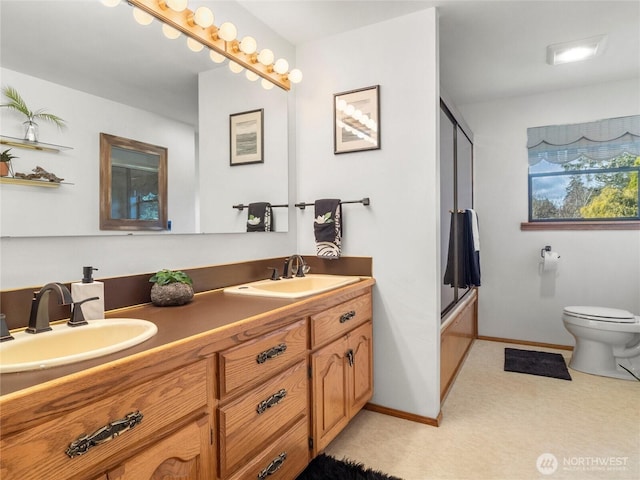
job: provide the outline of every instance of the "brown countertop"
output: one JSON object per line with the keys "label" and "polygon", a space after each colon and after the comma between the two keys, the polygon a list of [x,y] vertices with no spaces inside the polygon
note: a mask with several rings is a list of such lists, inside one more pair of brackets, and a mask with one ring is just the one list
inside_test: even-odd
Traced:
{"label": "brown countertop", "polygon": [[271,319],[278,317],[285,318],[305,315],[316,302],[331,296],[335,296],[348,298],[363,288],[368,288],[376,282],[371,278],[363,278],[360,282],[317,295],[295,299],[286,299],[262,297],[250,297],[225,293],[221,289],[196,294],[193,301],[186,305],[174,307],[158,307],[147,304],[110,311],[105,316],[109,318],[135,318],[153,321],[159,329],[155,336],[136,346],[105,356],[68,365],[34,371],[0,374],[0,395],[5,395],[41,385],[70,375],[88,373],[95,367],[103,367],[107,364],[199,336],[205,335],[213,341],[222,342],[225,336],[237,336],[240,329],[234,327],[242,325],[243,329],[252,328],[254,322],[257,330],[272,328]]}

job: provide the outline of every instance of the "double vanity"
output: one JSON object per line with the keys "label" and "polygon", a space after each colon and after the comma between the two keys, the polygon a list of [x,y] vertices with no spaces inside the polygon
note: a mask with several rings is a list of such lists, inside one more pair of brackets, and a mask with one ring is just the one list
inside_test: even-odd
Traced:
{"label": "double vanity", "polygon": [[375,281],[368,275],[310,275],[306,277],[275,281],[247,282],[239,286],[202,291],[186,306],[163,308],[145,304],[107,311],[107,320],[124,317],[149,321],[158,329],[155,335],[128,349],[64,365],[2,375],[0,476],[4,479],[186,479],[295,479],[315,455],[322,451],[371,397],[373,385],[372,366],[372,314],[371,291]]}

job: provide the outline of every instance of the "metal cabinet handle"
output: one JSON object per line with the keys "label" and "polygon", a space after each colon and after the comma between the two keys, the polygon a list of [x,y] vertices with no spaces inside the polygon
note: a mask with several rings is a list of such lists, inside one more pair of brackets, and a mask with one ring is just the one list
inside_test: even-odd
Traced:
{"label": "metal cabinet handle", "polygon": [[282,467],[287,457],[287,452],[283,452],[272,460],[270,464],[257,475],[258,480],[263,480],[267,477],[273,474]]}
{"label": "metal cabinet handle", "polygon": [[353,367],[355,358],[354,355],[354,351],[351,349],[350,349],[346,352],[346,356],[348,360],[349,366]]}
{"label": "metal cabinet handle", "polygon": [[339,321],[341,322],[339,323],[344,323],[347,321],[351,320],[356,314],[357,313],[353,310],[350,311],[345,313],[341,315]]}
{"label": "metal cabinet handle", "polygon": [[281,402],[286,396],[288,392],[284,389],[282,389],[277,392],[265,400],[259,403],[256,409],[257,413],[260,414],[264,413],[265,411]]}
{"label": "metal cabinet handle", "polygon": [[286,343],[282,343],[258,354],[255,361],[259,364],[265,363],[268,360],[274,358],[278,356],[286,351],[287,347]]}
{"label": "metal cabinet handle", "polygon": [[114,421],[102,427],[89,435],[82,435],[69,445],[65,453],[71,458],[87,453],[90,448],[109,441],[138,425],[142,420],[143,414],[137,411],[127,414],[125,418]]}

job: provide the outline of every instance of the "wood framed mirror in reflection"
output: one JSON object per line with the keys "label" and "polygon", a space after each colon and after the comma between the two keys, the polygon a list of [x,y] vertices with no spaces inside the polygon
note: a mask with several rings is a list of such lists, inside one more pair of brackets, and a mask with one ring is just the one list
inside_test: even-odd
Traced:
{"label": "wood framed mirror in reflection", "polygon": [[167,167],[168,153],[167,148],[100,132],[100,230],[168,230],[167,217]]}

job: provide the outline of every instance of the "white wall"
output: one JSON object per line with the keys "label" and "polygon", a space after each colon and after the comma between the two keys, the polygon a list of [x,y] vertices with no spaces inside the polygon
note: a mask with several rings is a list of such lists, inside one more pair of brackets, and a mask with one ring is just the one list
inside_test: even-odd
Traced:
{"label": "white wall", "polygon": [[[435,8],[423,11],[299,46],[297,53],[297,63],[304,73],[304,81],[296,87],[297,117],[297,201],[311,202],[320,198],[339,198],[352,201],[370,196],[371,206],[367,207],[357,204],[343,206],[344,231],[343,254],[373,256],[376,284],[374,296],[374,363],[375,387],[373,403],[433,418],[439,413],[439,316],[438,207],[437,135],[439,108],[437,50],[437,20]],[[333,94],[380,84],[381,150],[333,155]],[[315,255],[313,228],[313,207],[298,212],[298,247],[302,254]],[[407,45],[420,52],[419,56],[408,53]]]}
{"label": "white wall", "polygon": [[[2,85],[16,88],[28,106],[35,110],[42,108],[65,119],[68,126],[61,130],[47,122],[39,121],[41,142],[69,146],[73,149],[54,153],[12,147],[11,153],[20,158],[12,161],[14,172],[29,173],[38,165],[69,183],[56,188],[40,188],[3,184],[0,193],[2,203],[1,236],[91,235],[110,234],[99,229],[99,177],[100,161],[99,134],[102,132],[168,148],[168,217],[172,222],[172,231],[179,233],[196,233],[197,216],[194,206],[196,202],[195,153],[195,133],[193,127],[161,116],[4,68],[0,72]],[[24,115],[3,107],[0,111],[1,135],[24,138]]]}
{"label": "white wall", "polygon": [[[577,123],[640,113],[640,90],[636,79],[544,94],[458,106],[474,133],[476,208],[480,218],[482,279],[479,306],[479,335],[558,344],[573,345],[573,338],[563,327],[561,316],[564,305],[599,305],[625,309],[640,314],[640,231],[520,231],[520,223],[528,221],[526,128],[554,124]],[[548,244],[561,255],[557,275],[538,274],[539,250]]]}
{"label": "white wall", "polygon": [[[202,212],[201,221],[201,232],[246,232],[247,210],[232,209],[232,205],[264,201],[276,205],[288,204],[288,166],[289,162],[288,143],[288,99],[293,94],[276,87],[267,91],[260,86],[260,81],[250,82],[244,78],[244,73],[237,75],[230,72],[228,68],[221,68],[199,74],[199,106],[200,150],[199,177]],[[263,145],[264,163],[230,166],[230,114],[263,109],[264,141]],[[288,232],[288,212],[286,208],[273,208],[272,219],[276,232]]]}

